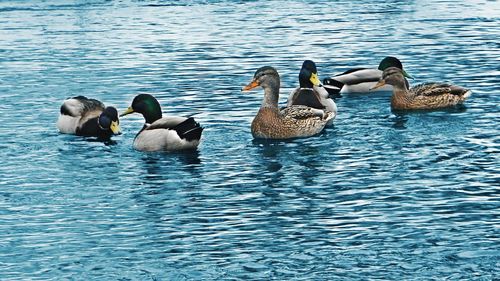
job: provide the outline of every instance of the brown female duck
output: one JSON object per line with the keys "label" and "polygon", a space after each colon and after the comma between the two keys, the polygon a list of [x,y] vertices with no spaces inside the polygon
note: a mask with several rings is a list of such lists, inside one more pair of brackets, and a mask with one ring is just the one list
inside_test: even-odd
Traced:
{"label": "brown female duck", "polygon": [[321,132],[324,128],[328,121],[335,117],[335,113],[326,110],[297,105],[286,107],[280,110],[278,107],[278,103],[280,84],[280,78],[278,72],[273,67],[265,66],[257,70],[252,81],[247,86],[243,87],[242,91],[247,91],[260,86],[264,89],[264,98],[260,108],[252,123],[251,128],[252,134],[254,138],[275,139],[286,139],[312,136]]}
{"label": "brown female duck", "polygon": [[410,89],[408,89],[405,83],[404,76],[401,69],[394,67],[385,69],[380,80],[372,89],[378,88],[388,84],[393,86],[393,94],[391,100],[391,108],[397,110],[415,110],[436,109],[456,106],[462,104],[471,94],[470,90],[458,86],[442,83],[427,83],[416,86]]}

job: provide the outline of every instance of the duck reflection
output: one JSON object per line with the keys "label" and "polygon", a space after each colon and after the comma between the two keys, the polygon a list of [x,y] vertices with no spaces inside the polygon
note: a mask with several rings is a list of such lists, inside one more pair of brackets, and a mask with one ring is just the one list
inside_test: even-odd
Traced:
{"label": "duck reflection", "polygon": [[153,181],[165,179],[172,177],[174,172],[170,169],[177,167],[182,170],[187,171],[193,174],[193,176],[198,176],[198,168],[201,163],[199,156],[199,152],[196,150],[191,151],[187,151],[175,153],[145,153],[141,159],[146,173],[144,173],[144,178]]}
{"label": "duck reflection", "polygon": [[393,122],[392,127],[393,128],[398,130],[402,130],[406,129],[406,125],[405,125],[408,120],[408,118],[405,114],[397,113],[392,117],[391,118]]}
{"label": "duck reflection", "polygon": [[258,153],[261,157],[258,163],[262,165],[265,169],[265,171],[256,173],[257,177],[268,187],[279,187],[284,177],[284,174],[282,170],[283,166],[280,159],[279,160],[280,155],[285,148],[286,141],[272,140],[254,139],[251,143],[258,148]]}
{"label": "duck reflection", "polygon": [[264,171],[257,174],[261,179],[264,184],[270,187],[279,187],[288,188],[291,186],[305,186],[314,185],[317,176],[319,172],[318,168],[322,163],[317,161],[320,153],[317,142],[320,136],[308,139],[299,139],[283,141],[279,141],[275,140],[271,141],[267,140],[253,140],[253,144],[257,147],[260,156],[260,162],[265,169]]}

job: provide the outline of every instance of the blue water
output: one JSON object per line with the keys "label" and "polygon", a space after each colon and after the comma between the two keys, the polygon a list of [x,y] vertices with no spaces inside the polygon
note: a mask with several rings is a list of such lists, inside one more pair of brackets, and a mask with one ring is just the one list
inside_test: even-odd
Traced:
{"label": "blue water", "polygon": [[[47,1],[1,1],[0,6],[0,229],[0,280],[437,280],[498,280],[500,276],[500,125],[500,2],[479,0],[460,1],[160,1]],[[252,140],[250,124],[260,105],[262,90],[240,93],[241,87],[250,81],[256,69],[267,64],[276,67],[282,76],[282,100],[298,84],[297,77],[303,59],[314,59],[321,78],[344,71],[351,66],[375,66],[386,55],[398,56],[414,79],[411,84],[441,80],[473,89],[465,109],[395,115],[390,109],[390,92],[370,95],[346,95],[336,100],[339,111],[334,127],[312,138],[267,143]],[[168,115],[194,115],[205,128],[203,141],[197,153],[142,153],[132,149],[133,138],[144,122],[140,115],[121,119],[123,134],[106,144],[58,133],[55,126],[61,102],[69,96],[86,95],[124,110],[138,92],[156,95]]]}

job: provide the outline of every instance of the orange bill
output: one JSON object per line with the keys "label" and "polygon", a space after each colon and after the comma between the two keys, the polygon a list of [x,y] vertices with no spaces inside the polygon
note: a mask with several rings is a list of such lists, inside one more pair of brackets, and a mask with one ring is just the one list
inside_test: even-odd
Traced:
{"label": "orange bill", "polygon": [[250,90],[259,86],[259,83],[255,80],[254,80],[247,85],[242,88],[242,91],[246,91]]}
{"label": "orange bill", "polygon": [[386,84],[385,80],[380,80],[376,85],[369,89],[372,90],[373,90],[381,87],[385,85]]}

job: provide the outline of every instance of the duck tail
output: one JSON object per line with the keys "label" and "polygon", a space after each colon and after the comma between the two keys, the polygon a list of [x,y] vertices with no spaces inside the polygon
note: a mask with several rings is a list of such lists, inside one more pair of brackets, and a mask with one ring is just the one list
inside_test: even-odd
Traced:
{"label": "duck tail", "polygon": [[193,117],[189,117],[184,121],[180,123],[173,128],[182,139],[186,139],[188,141],[198,140],[202,137],[201,136],[203,129],[198,122],[195,121]]}
{"label": "duck tail", "polygon": [[335,119],[336,115],[336,112],[328,112],[330,111],[326,112],[325,116],[324,117],[325,121],[327,122],[331,120]]}
{"label": "duck tail", "polygon": [[470,90],[468,90],[463,94],[463,98],[466,99],[468,98],[472,95],[472,91]]}
{"label": "duck tail", "polygon": [[325,78],[323,81],[323,85],[324,87],[331,96],[336,96],[340,95],[340,91],[342,88],[344,84],[343,83],[331,78]]}

